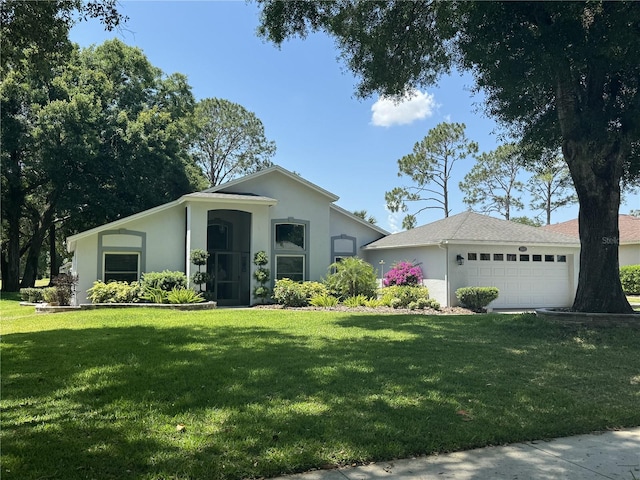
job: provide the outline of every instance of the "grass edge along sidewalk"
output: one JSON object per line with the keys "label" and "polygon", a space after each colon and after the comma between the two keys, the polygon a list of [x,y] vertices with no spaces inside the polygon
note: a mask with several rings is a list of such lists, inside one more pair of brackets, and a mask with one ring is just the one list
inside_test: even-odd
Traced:
{"label": "grass edge along sidewalk", "polygon": [[547,323],[531,315],[426,316],[422,315],[380,315],[314,311],[224,310],[204,312],[169,312],[140,309],[37,315],[9,300],[2,300],[2,479],[71,478],[197,478],[230,479],[266,477],[318,468],[404,457],[640,425],[640,332],[616,328],[595,330]]}

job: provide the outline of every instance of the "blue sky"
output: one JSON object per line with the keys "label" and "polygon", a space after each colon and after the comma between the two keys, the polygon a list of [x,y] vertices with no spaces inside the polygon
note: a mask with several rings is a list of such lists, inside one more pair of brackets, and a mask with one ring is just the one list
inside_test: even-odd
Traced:
{"label": "blue sky", "polygon": [[[499,145],[497,124],[482,113],[482,98],[471,94],[473,79],[467,75],[454,75],[441,79],[438,86],[417,91],[412,102],[400,106],[376,97],[361,100],[354,96],[356,79],[340,60],[332,39],[322,34],[288,41],[279,48],[258,37],[259,9],[255,4],[242,1],[121,1],[119,10],[130,19],[119,32],[106,32],[97,21],[80,22],[71,31],[71,39],[84,47],[116,37],[125,43],[142,49],[151,62],[167,74],[178,72],[186,75],[197,99],[216,97],[238,103],[256,114],[264,124],[266,136],[278,146],[273,162],[340,196],[338,205],[350,211],[365,209],[378,220],[378,225],[390,231],[400,230],[403,214],[391,214],[385,209],[384,193],[396,186],[405,185],[407,180],[397,177],[397,160],[412,151],[414,144],[425,136],[429,129],[444,121],[465,123],[467,136],[479,144],[480,152],[488,152]],[[452,215],[467,210],[457,184],[471,168],[474,160],[469,158],[455,164],[450,196]],[[562,209],[551,216],[553,224],[577,217],[578,205]],[[427,210],[418,216],[419,226],[443,217],[442,210]],[[640,196],[629,195],[621,213],[640,207]],[[527,210],[511,214],[533,216],[540,214]]]}

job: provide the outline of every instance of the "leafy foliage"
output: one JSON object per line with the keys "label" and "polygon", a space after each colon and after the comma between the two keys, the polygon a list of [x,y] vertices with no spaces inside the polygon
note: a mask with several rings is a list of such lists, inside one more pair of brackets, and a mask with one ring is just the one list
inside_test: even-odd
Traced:
{"label": "leafy foliage", "polygon": [[494,212],[509,220],[513,209],[522,209],[524,205],[520,196],[525,185],[517,178],[523,167],[524,161],[518,148],[515,144],[500,145],[495,151],[481,154],[477,158],[477,162],[459,185],[460,189],[464,194],[463,201],[472,208],[485,213]]}
{"label": "leafy foliage", "polygon": [[191,151],[196,161],[209,181],[210,186],[215,186],[239,176],[272,166],[270,159],[276,151],[275,143],[266,139],[262,122],[254,114],[238,104],[223,99],[213,98],[202,99],[196,106],[195,113],[196,130],[191,145]]}
{"label": "leafy foliage", "polygon": [[360,294],[355,296],[348,297],[343,300],[343,304],[348,307],[354,308],[358,307],[365,306],[367,301],[369,298],[364,295]]}
{"label": "leafy foliage", "polygon": [[339,302],[337,298],[331,295],[324,293],[326,294],[319,294],[315,295],[310,299],[309,304],[313,306],[319,307],[323,307],[328,308],[337,306]]}
{"label": "leafy foliage", "polygon": [[443,122],[431,129],[422,141],[415,144],[412,153],[405,156],[398,160],[398,177],[406,176],[412,181],[414,185],[395,188],[384,194],[388,209],[393,212],[401,211],[406,212],[410,209],[406,204],[415,202],[426,203],[424,207],[417,209],[403,219],[403,228],[408,229],[415,227],[415,218],[417,214],[426,209],[442,209],[445,218],[450,215],[449,198],[449,184],[454,166],[456,162],[476,153],[478,149],[478,144],[466,138],[464,124]]}
{"label": "leafy foliage", "polygon": [[308,306],[312,298],[318,296],[329,294],[327,287],[321,283],[317,282],[296,282],[287,278],[276,280],[273,296],[277,303],[289,307],[299,307]]}
{"label": "leafy foliage", "polygon": [[87,292],[89,300],[93,303],[136,303],[141,301],[143,297],[143,290],[139,282],[116,282],[114,281],[107,283],[100,281],[95,281],[93,285]]}
{"label": "leafy foliage", "polygon": [[359,295],[363,295],[366,297],[371,297],[375,295],[377,284],[375,271],[372,265],[357,257],[346,257],[340,261],[332,264],[329,268],[329,273],[324,282],[331,294],[342,299]]}
{"label": "leafy foliage", "polygon": [[526,188],[531,193],[531,199],[530,206],[535,210],[539,210],[544,213],[547,226],[551,223],[551,214],[558,209],[577,202],[577,198],[568,167],[558,152],[554,152],[536,164],[533,168],[533,175],[527,183]]}
{"label": "leafy foliage", "polygon": [[254,254],[253,264],[257,267],[253,274],[254,279],[258,282],[259,285],[255,287],[253,293],[256,298],[260,299],[262,303],[265,303],[271,291],[267,285],[270,279],[270,270],[266,266],[268,263],[268,257],[265,251],[259,251]]}
{"label": "leafy foliage", "polygon": [[627,295],[640,295],[640,265],[629,265],[620,267],[620,278],[623,290]]}
{"label": "leafy foliage", "polygon": [[384,275],[383,284],[385,286],[402,285],[420,285],[422,281],[423,277],[422,271],[419,265],[415,265],[410,262],[402,261],[394,264],[388,272]]}
{"label": "leafy foliage", "polygon": [[381,299],[385,304],[394,308],[409,308],[413,303],[413,309],[418,308],[419,301],[422,308],[433,306],[430,308],[439,309],[440,307],[437,301],[429,299],[429,295],[428,288],[423,286],[409,285],[396,285],[387,287],[381,289]]}
{"label": "leafy foliage", "polygon": [[144,293],[142,298],[147,301],[151,303],[162,304],[168,302],[168,296],[170,291],[168,291],[158,287],[154,287],[146,284],[143,288]]}
{"label": "leafy foliage", "polygon": [[21,288],[19,292],[21,300],[25,302],[34,303],[38,303],[44,301],[44,288],[39,288],[30,287],[26,288]]}
{"label": "leafy foliage", "polygon": [[456,290],[456,296],[463,306],[477,312],[481,311],[499,296],[499,290],[495,287],[464,287]]}
{"label": "leafy foliage", "polygon": [[193,283],[199,286],[199,289],[202,293],[202,285],[207,283],[210,279],[210,275],[206,271],[202,271],[202,267],[205,266],[210,255],[208,252],[202,249],[193,249],[190,253],[190,262],[198,267],[198,271],[193,273],[192,278]]}
{"label": "leafy foliage", "polygon": [[188,288],[177,287],[172,289],[167,295],[167,299],[168,303],[173,304],[187,304],[200,303],[205,301],[205,300],[201,293],[196,292],[192,289]]}
{"label": "leafy foliage", "polygon": [[144,290],[148,287],[157,288],[167,292],[178,287],[187,288],[187,280],[186,275],[182,272],[165,270],[161,272],[147,272],[142,275],[141,284]]}

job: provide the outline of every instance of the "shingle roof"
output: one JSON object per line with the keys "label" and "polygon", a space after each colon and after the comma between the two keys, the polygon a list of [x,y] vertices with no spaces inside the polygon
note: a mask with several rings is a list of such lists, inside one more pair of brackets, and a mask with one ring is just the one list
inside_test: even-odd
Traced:
{"label": "shingle roof", "polygon": [[420,227],[390,235],[367,245],[365,249],[390,248],[431,245],[447,241],[451,243],[473,243],[477,242],[503,244],[507,243],[534,244],[554,244],[578,247],[579,243],[575,238],[555,232],[549,232],[539,228],[491,217],[468,211]]}
{"label": "shingle roof", "polygon": [[[640,218],[629,215],[619,215],[619,225],[620,243],[627,244],[640,243]],[[544,230],[563,234],[578,238],[579,238],[579,223],[577,218],[572,220],[556,224],[549,225],[542,227]]]}

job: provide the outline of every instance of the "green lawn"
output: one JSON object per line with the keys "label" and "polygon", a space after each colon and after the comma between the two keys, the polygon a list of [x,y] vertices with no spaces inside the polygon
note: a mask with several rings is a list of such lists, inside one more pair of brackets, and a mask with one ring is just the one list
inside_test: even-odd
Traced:
{"label": "green lawn", "polygon": [[301,471],[316,467],[386,459],[640,425],[640,332],[616,328],[596,331],[547,323],[530,315],[406,316],[271,310],[223,310],[203,312],[173,312],[148,309],[106,310],[44,315],[6,299],[0,302],[2,337],[2,479],[241,479]]}

